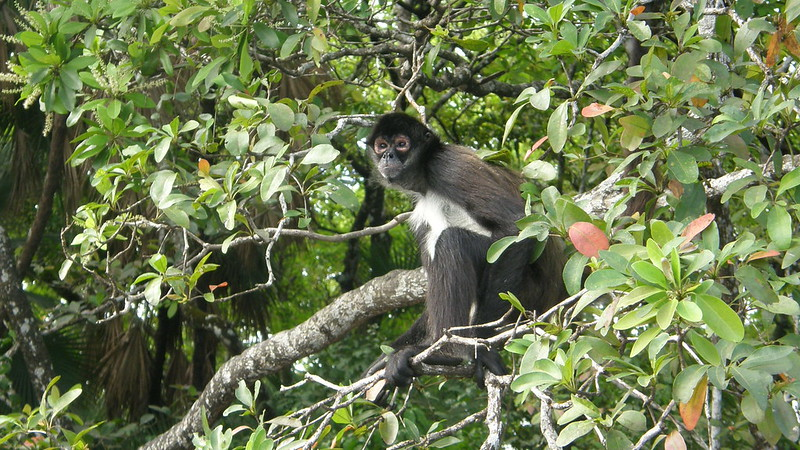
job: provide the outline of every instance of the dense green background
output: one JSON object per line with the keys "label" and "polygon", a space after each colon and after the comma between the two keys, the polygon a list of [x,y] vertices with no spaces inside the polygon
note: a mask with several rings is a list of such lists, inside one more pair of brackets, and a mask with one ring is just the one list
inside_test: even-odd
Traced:
{"label": "dense green background", "polygon": [[[523,190],[531,201],[531,216],[521,223],[521,239],[560,234],[571,245],[565,281],[577,298],[509,347],[509,361],[517,371],[503,405],[504,442],[517,448],[559,447],[577,439],[576,447],[642,448],[668,436],[666,446],[793,446],[800,436],[797,275],[799,171],[796,158],[800,46],[795,32],[800,2],[622,2],[618,0],[413,2],[311,1],[81,1],[0,3],[0,207],[0,223],[12,246],[0,249],[0,267],[16,265],[17,279],[3,279],[4,328],[0,361],[0,429],[8,445],[126,447],[142,445],[178,421],[221,364],[246,347],[299,324],[338,296],[390,271],[418,267],[415,245],[405,226],[354,240],[327,242],[309,232],[336,235],[386,223],[411,207],[409,198],[373,183],[361,143],[375,115],[397,108],[424,116],[445,141],[474,146],[484,158],[524,172],[531,182]],[[303,429],[270,427],[263,422],[316,402],[331,392],[315,382],[280,393],[308,372],[334,383],[354,382],[384,344],[408,327],[420,310],[413,308],[378,318],[329,348],[263,380],[257,401],[249,399],[253,386],[239,388],[235,402],[245,406],[209,428],[194,444],[224,449],[238,424],[233,443],[262,449],[312,437],[319,423]],[[318,447],[377,448],[405,440],[405,447],[486,407],[485,393],[468,380],[425,377],[403,408],[389,412],[361,401],[332,414]],[[476,423],[435,437],[435,445],[475,448],[488,432]],[[559,436],[547,442],[540,428],[541,403],[557,408],[551,426]],[[623,188],[613,202],[597,203],[610,176]],[[61,376],[47,394],[32,372]],[[30,317],[11,303],[23,291]]]}

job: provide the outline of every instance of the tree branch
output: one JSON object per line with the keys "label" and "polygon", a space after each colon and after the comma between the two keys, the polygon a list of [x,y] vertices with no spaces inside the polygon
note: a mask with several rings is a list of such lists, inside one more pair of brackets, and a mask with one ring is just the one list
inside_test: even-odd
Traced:
{"label": "tree branch", "polygon": [[19,276],[24,277],[40,244],[48,221],[52,212],[55,193],[60,186],[64,163],[63,149],[66,144],[66,118],[58,113],[53,120],[53,124],[47,170],[43,187],[36,209],[36,215],[17,263],[17,272]]}
{"label": "tree branch", "polygon": [[288,367],[300,358],[316,353],[344,337],[349,331],[376,316],[400,307],[412,305],[423,301],[426,288],[426,281],[422,270],[405,271],[396,270],[382,277],[374,279],[362,286],[341,296],[307,320],[294,328],[280,332],[268,339],[245,350],[242,354],[232,358],[221,367],[209,382],[198,399],[180,421],[170,429],[143,446],[144,449],[173,449],[189,447],[193,433],[200,432],[202,428],[201,411],[205,410],[209,422],[216,421],[232,399],[239,380],[250,382]]}
{"label": "tree branch", "polygon": [[7,234],[4,228],[0,227],[0,306],[4,311],[8,327],[16,333],[15,341],[21,350],[32,385],[38,397],[44,393],[49,383],[54,377],[54,370],[37,321],[33,314],[29,303],[22,289],[21,279],[16,271],[13,259],[13,251]]}

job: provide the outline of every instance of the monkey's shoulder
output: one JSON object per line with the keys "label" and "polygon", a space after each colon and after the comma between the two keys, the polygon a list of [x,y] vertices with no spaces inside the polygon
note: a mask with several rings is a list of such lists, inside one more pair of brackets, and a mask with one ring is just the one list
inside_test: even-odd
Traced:
{"label": "monkey's shoulder", "polygon": [[429,178],[434,184],[439,180],[448,180],[452,183],[460,184],[463,189],[474,190],[480,188],[497,188],[505,190],[511,189],[515,191],[522,182],[521,176],[516,172],[506,167],[481,159],[474,148],[452,144],[446,144],[433,156],[434,162],[428,165],[430,171]]}

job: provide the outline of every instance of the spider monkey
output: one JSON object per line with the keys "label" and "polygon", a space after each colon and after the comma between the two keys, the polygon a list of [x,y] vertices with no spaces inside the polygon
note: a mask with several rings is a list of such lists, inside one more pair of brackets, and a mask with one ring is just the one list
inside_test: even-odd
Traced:
{"label": "spider monkey", "polygon": [[[481,160],[471,148],[455,145],[443,144],[435,133],[414,118],[402,113],[392,113],[380,117],[367,140],[368,153],[379,178],[386,186],[408,193],[416,204],[409,222],[419,246],[422,263],[428,275],[428,287],[424,311],[415,323],[392,344],[395,352],[376,361],[366,372],[371,374],[384,367],[386,383],[380,395],[385,396],[391,387],[408,385],[415,374],[408,360],[442,336],[447,328],[489,323],[503,317],[510,305],[498,297],[503,292],[513,292],[526,308],[541,312],[567,297],[562,276],[564,260],[563,243],[549,238],[542,251],[535,240],[522,241],[506,249],[494,264],[487,263],[487,251],[492,243],[500,238],[518,234],[517,221],[525,216],[525,203],[520,193],[521,178],[512,172]],[[486,369],[497,375],[507,372],[499,354],[490,348],[451,347],[424,361],[430,364],[456,365],[468,357],[476,360],[476,379],[482,385]],[[490,337],[494,329],[483,327],[468,333],[472,337]],[[542,254],[536,258],[537,247]]]}

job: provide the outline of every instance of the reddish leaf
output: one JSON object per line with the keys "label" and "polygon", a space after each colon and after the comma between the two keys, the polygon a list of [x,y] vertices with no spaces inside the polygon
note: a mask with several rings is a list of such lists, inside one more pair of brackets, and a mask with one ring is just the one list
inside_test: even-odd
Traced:
{"label": "reddish leaf", "polygon": [[578,252],[586,256],[593,257],[599,256],[599,251],[609,249],[609,242],[604,232],[590,222],[576,222],[570,226],[568,232],[570,239]]}
{"label": "reddish leaf", "polygon": [[796,59],[800,58],[800,45],[795,37],[795,33],[789,33],[785,38],[783,42],[784,46]]}
{"label": "reddish leaf", "polygon": [[210,163],[205,159],[201,158],[198,162],[198,169],[202,174],[207,175],[210,173]]}
{"label": "reddish leaf", "polygon": [[[708,100],[706,99],[696,97],[692,97],[691,100],[692,104],[696,107],[703,107],[706,103],[707,105]],[[692,75],[691,79],[690,77],[690,82],[703,82],[696,75]]]}
{"label": "reddish leaf", "polygon": [[645,11],[645,6],[641,6],[641,5],[634,8],[631,10],[631,14],[634,16],[638,16],[640,14]]}
{"label": "reddish leaf", "polygon": [[588,118],[595,117],[603,114],[614,109],[613,107],[607,105],[601,104],[595,102],[585,107],[581,111],[581,116]]}
{"label": "reddish leaf", "polygon": [[684,440],[678,430],[673,430],[667,437],[665,441],[665,450],[687,450],[686,444]]}
{"label": "reddish leaf", "polygon": [[682,234],[685,238],[685,243],[687,243],[709,226],[714,220],[715,216],[713,213],[708,213],[696,219],[689,224],[684,230]]}
{"label": "reddish leaf", "polygon": [[702,414],[707,392],[708,377],[704,376],[697,384],[691,397],[688,403],[679,403],[679,412],[687,430],[689,431],[693,430]]}
{"label": "reddish leaf", "polygon": [[676,180],[672,179],[668,182],[668,187],[675,197],[679,199],[681,198],[684,192],[684,188],[682,184]]}
{"label": "reddish leaf", "polygon": [[775,65],[778,56],[780,51],[781,43],[783,39],[783,30],[781,25],[785,25],[785,21],[781,20],[778,28],[770,37],[769,42],[767,48],[767,52],[765,60],[765,64],[769,67]]}
{"label": "reddish leaf", "polygon": [[545,137],[540,138],[537,142],[533,144],[531,148],[526,154],[524,158],[526,161],[528,157],[529,158],[531,154],[543,144],[548,138],[548,136],[543,136]]}
{"label": "reddish leaf", "polygon": [[748,259],[748,262],[754,260],[767,258],[771,257],[778,256],[782,253],[776,250],[768,250],[766,251],[761,251],[753,253]]}
{"label": "reddish leaf", "polygon": [[217,288],[226,287],[228,286],[228,282],[222,282],[222,283],[215,285],[209,285],[209,288],[211,292],[215,291]]}

